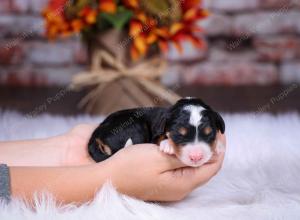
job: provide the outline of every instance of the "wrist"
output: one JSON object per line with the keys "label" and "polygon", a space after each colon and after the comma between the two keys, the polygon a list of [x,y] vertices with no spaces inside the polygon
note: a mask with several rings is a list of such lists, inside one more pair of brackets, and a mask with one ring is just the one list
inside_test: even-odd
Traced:
{"label": "wrist", "polygon": [[36,140],[41,143],[39,144],[37,143],[36,151],[40,153],[36,156],[40,155],[40,158],[36,165],[37,166],[46,166],[55,167],[62,166],[63,162],[63,156],[66,151],[67,147],[66,142],[64,136],[54,136],[56,137],[52,137],[40,140]]}
{"label": "wrist", "polygon": [[[85,171],[90,178],[87,179],[90,179],[89,188],[90,186],[92,190],[93,188],[93,193],[96,194],[101,189],[104,184],[108,182],[112,182],[114,172],[110,164],[111,163],[103,162],[95,164],[86,166],[86,171]],[[116,186],[113,183],[114,187]]]}
{"label": "wrist", "polygon": [[0,148],[0,161],[9,165],[10,166],[61,166],[62,153],[64,152],[64,143],[61,136],[56,137],[33,140],[18,141],[6,142],[2,142]]}

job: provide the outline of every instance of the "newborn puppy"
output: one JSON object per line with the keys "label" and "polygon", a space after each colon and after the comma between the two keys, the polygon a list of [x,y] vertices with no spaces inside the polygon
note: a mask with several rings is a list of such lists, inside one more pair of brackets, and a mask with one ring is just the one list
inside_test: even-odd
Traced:
{"label": "newborn puppy", "polygon": [[160,150],[169,154],[175,154],[179,160],[188,166],[196,167],[200,166],[209,161],[212,156],[214,151],[218,152],[223,150],[222,143],[216,143],[216,135],[218,131],[225,132],[225,123],[221,116],[207,105],[201,100],[196,98],[186,98],[180,100],[173,106],[169,108],[158,108],[160,107],[128,109],[116,112],[108,116],[93,133],[88,145],[88,151],[92,158],[97,162],[103,161],[124,147],[135,144],[148,143],[153,143],[159,145]]}

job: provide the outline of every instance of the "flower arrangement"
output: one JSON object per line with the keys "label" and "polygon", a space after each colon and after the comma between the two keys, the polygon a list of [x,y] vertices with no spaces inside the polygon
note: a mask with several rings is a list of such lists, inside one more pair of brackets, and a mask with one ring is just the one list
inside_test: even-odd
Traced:
{"label": "flower arrangement", "polygon": [[201,0],[50,0],[43,13],[46,23],[46,29],[47,35],[50,39],[54,39],[58,37],[67,37],[78,32],[85,36],[85,35],[101,33],[113,28],[125,31],[128,37],[130,44],[130,49],[131,59],[136,60],[145,56],[149,51],[151,47],[155,47],[164,52],[168,50],[169,44],[173,43],[178,50],[182,51],[181,41],[186,40],[191,41],[195,46],[200,48],[204,46],[204,42],[196,36],[196,33],[202,30],[197,23],[201,19],[208,17],[208,13],[201,5]]}
{"label": "flower arrangement", "polygon": [[[160,58],[160,52],[167,52],[171,43],[181,52],[183,49],[181,45],[182,41],[189,41],[199,49],[205,45],[201,38],[197,37],[197,32],[202,31],[197,22],[207,17],[208,13],[202,6],[202,0],[50,0],[43,13],[46,23],[46,32],[49,39],[55,39],[59,37],[68,37],[74,34],[80,34],[86,43],[90,60],[90,69],[74,75],[70,87],[76,90],[89,87],[89,93],[80,101],[79,106],[85,106],[87,112],[94,114],[105,114],[125,108],[130,108],[138,106],[150,106],[176,102],[181,96],[161,85],[159,80],[166,68],[166,60]],[[131,59],[127,59],[130,52]]]}

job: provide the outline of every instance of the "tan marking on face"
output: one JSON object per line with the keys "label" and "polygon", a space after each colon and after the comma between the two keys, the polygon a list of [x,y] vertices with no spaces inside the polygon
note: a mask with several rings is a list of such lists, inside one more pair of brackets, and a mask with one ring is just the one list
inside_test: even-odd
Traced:
{"label": "tan marking on face", "polygon": [[209,135],[212,131],[212,128],[210,126],[206,126],[203,130],[203,131],[205,135]]}
{"label": "tan marking on face", "polygon": [[188,132],[187,128],[183,127],[181,127],[178,131],[181,135],[185,136]]}
{"label": "tan marking on face", "polygon": [[111,154],[112,156],[112,152],[110,147],[102,142],[100,139],[96,138],[96,141],[101,152],[105,154],[110,156]]}

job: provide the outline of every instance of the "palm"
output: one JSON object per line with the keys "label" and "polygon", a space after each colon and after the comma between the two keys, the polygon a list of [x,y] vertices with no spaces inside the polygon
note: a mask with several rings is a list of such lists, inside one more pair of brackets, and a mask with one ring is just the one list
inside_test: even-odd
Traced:
{"label": "palm", "polygon": [[89,155],[87,149],[87,145],[90,137],[92,133],[96,127],[95,125],[91,125],[86,124],[82,125],[79,125],[75,127],[71,130],[65,135],[66,137],[67,148],[64,159],[64,164],[67,165],[73,166],[80,165],[85,165],[89,164],[94,163],[94,162]]}

